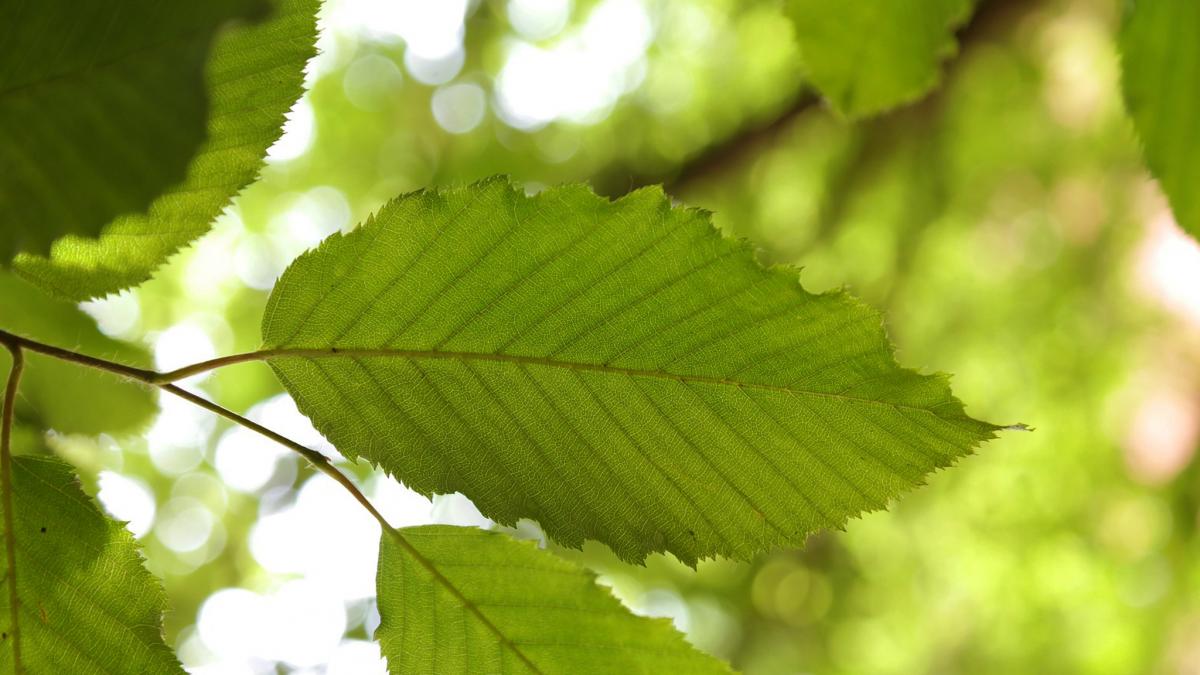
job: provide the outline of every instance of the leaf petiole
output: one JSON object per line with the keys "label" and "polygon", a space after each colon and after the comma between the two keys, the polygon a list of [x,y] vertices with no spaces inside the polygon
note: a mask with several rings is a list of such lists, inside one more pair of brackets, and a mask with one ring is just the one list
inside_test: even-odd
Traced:
{"label": "leaf petiole", "polygon": [[[8,391],[4,403],[4,419],[2,451],[0,459],[0,478],[3,482],[7,517],[8,473],[7,468],[10,460],[9,437],[11,430],[12,407],[23,359],[23,351],[27,350],[94,369],[112,373],[124,378],[158,388],[217,414],[281,444],[305,458],[309,463],[341,485],[387,530],[393,529],[386,520],[351,480],[331,464],[324,455],[198,395],[176,386],[173,382],[197,373],[238,362],[257,360],[250,358],[237,358],[255,355],[238,355],[229,359],[227,363],[218,363],[195,372],[189,367],[167,373],[134,367],[60,348],[0,330],[0,341],[13,355],[13,370],[8,383]],[[205,364],[214,364],[218,359]]]}
{"label": "leaf petiole", "polygon": [[13,654],[13,664],[16,672],[24,672],[22,665],[19,620],[19,602],[16,580],[14,521],[12,497],[12,472],[11,439],[15,406],[15,401],[24,364],[24,355],[21,347],[5,340],[3,343],[11,354],[12,363],[4,393],[3,407],[0,413],[0,499],[2,503],[5,534],[5,550],[8,572],[9,605],[11,614]]}

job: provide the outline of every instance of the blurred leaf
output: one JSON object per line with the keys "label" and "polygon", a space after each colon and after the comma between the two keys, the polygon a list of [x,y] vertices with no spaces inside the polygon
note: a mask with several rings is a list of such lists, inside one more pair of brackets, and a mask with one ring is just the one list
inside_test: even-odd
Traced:
{"label": "blurred leaf", "polygon": [[[105,517],[82,490],[70,466],[56,458],[24,456],[12,458],[12,529],[3,524],[8,550],[15,553],[15,571],[7,556],[0,556],[4,572],[0,600],[0,671],[38,673],[122,672],[127,673],[180,673],[184,672],[162,639],[161,620],[167,599],[157,580],[145,569],[132,535],[119,523]],[[16,627],[11,597],[14,577],[17,597]],[[19,664],[13,657],[19,645]]]}
{"label": "blurred leaf", "polygon": [[392,201],[356,232],[335,235],[295,261],[278,282],[266,309],[262,330],[273,367],[304,413],[349,458],[369,458],[422,494],[463,492],[489,517],[505,524],[532,517],[556,540],[575,547],[590,538],[605,542],[628,561],[665,549],[688,562],[718,554],[744,559],[771,547],[802,545],[808,533],[878,507],[992,436],[997,427],[968,418],[942,377],[922,376],[896,366],[877,314],[844,294],[809,295],[791,271],[762,269],[747,245],[720,237],[702,211],[672,208],[659,189],[643,190],[612,203],[577,185],[526,197],[502,180],[494,180],[461,189],[415,193]]}
{"label": "blurred leaf", "polygon": [[217,30],[229,19],[249,16],[260,0],[233,0],[182,4],[165,10],[161,4],[144,0],[45,0],[10,4],[0,20],[0,260],[7,261],[20,249],[44,254],[53,240],[68,233],[94,237],[116,215],[143,211],[157,195],[184,178],[187,165],[203,140],[208,105],[202,70]]}
{"label": "blurred leaf", "polygon": [[[20,411],[25,418],[33,417],[45,426],[62,432],[86,434],[132,432],[145,425],[156,410],[155,396],[144,387],[121,379],[111,374],[33,353],[27,355],[27,367],[21,381]],[[42,291],[6,272],[0,271],[0,328],[20,335],[94,356],[141,367],[151,366],[149,354],[145,350],[105,336],[98,329],[93,319],[72,304],[48,296]],[[8,351],[0,351],[0,372],[4,372],[10,362]]]}
{"label": "blurred leaf", "polygon": [[1167,196],[1178,222],[1193,235],[1200,235],[1200,77],[1200,3],[1171,0],[1138,0],[1128,3],[1120,40],[1123,67],[1122,84],[1126,104],[1142,143],[1146,162]]}
{"label": "blurred leaf", "polygon": [[104,229],[98,240],[71,235],[55,242],[48,257],[26,253],[19,254],[13,262],[18,273],[58,295],[75,300],[101,296],[143,282],[176,250],[208,230],[211,222],[237,192],[255,178],[266,150],[279,136],[285,113],[301,94],[304,64],[314,53],[316,0],[278,0],[276,12],[260,23],[235,27],[219,34],[206,71],[211,103],[206,140],[186,171],[188,176],[153,201],[147,212],[120,215]]}
{"label": "blurred leaf", "polygon": [[813,84],[834,107],[849,117],[868,116],[917,99],[935,86],[940,78],[940,63],[956,51],[953,30],[970,16],[972,0],[925,0],[921,2],[902,0],[848,0],[844,2],[827,2],[820,0],[789,0],[789,7],[806,70]]}
{"label": "blurred leaf", "polygon": [[386,532],[382,535],[377,583],[380,624],[376,632],[391,673],[474,673],[478,672],[609,673],[728,673],[727,665],[692,648],[666,619],[641,618],[630,613],[609,591],[596,585],[593,574],[528,542],[519,542],[499,533],[453,526],[426,526],[397,530],[404,542]]}

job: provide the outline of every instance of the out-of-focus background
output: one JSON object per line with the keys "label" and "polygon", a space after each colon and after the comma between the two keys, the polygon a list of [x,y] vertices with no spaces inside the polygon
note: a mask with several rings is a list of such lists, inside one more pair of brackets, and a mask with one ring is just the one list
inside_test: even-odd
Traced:
{"label": "out-of-focus background", "polygon": [[[1180,232],[1144,168],[1120,99],[1115,38],[1120,0],[983,0],[963,31],[940,88],[911,106],[857,124],[842,120],[812,95],[782,3],[704,0],[327,0],[321,15],[320,55],[309,66],[308,85],[258,182],[246,190],[211,232],[138,289],[84,306],[108,335],[148,345],[161,369],[258,346],[260,314],[272,282],[293,257],[334,231],[347,230],[397,193],[507,173],[530,189],[578,179],[613,197],[647,183],[663,183],[679,201],[711,210],[726,233],[754,241],[766,262],[795,265],[813,292],[842,286],[882,310],[904,366],[954,373],[955,392],[979,419],[1035,426],[1033,433],[1009,433],[884,511],[751,563],[707,561],[694,571],[658,555],[644,569],[621,564],[598,544],[561,554],[586,562],[634,611],[672,618],[694,643],[748,673],[1200,673],[1200,472],[1194,458],[1200,426],[1200,247]],[[76,464],[110,513],[128,522],[171,597],[167,638],[193,673],[381,673],[373,596],[378,527],[327,478],[314,474],[287,451],[182,402],[167,398],[147,433],[122,438],[54,435],[53,448]],[[248,364],[186,383],[275,429],[331,453],[261,364]],[[363,465],[348,466],[394,523],[488,524],[461,495],[425,499]],[[524,524],[518,536],[538,538],[536,525]]]}

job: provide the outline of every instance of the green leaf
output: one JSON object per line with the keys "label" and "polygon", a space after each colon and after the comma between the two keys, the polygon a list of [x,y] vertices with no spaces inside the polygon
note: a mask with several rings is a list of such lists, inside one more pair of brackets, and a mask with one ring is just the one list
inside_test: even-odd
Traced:
{"label": "green leaf", "polygon": [[420,493],[464,493],[489,517],[508,525],[525,516],[539,521],[550,536],[571,547],[596,538],[630,561],[663,549],[690,563],[715,553],[744,559],[769,548],[798,546],[817,528],[841,526],[850,515],[878,507],[992,436],[996,427],[968,418],[942,377],[922,376],[896,366],[877,314],[845,295],[805,293],[792,270],[761,268],[747,244],[722,238],[702,211],[673,208],[659,189],[642,190],[611,203],[576,185],[527,197],[500,179],[462,189],[420,192],[395,199],[357,231],[332,236],[289,266],[268,301],[262,329],[271,364],[301,409],[344,455],[372,460]]}
{"label": "green leaf", "polygon": [[[161,619],[167,599],[157,580],[147,571],[131,534],[120,524],[104,516],[82,490],[70,466],[54,457],[23,456],[12,458],[12,528],[2,521],[7,550],[15,554],[15,567],[6,555],[0,555],[4,582],[0,594],[0,672],[57,673],[183,673],[182,669],[162,638]],[[18,612],[14,612],[12,598],[14,578]],[[19,648],[19,663],[13,658]]]}
{"label": "green leaf", "polygon": [[0,260],[8,261],[18,248],[44,253],[52,240],[69,232],[94,237],[103,225],[119,214],[144,211],[153,198],[184,177],[186,166],[203,140],[207,107],[203,68],[216,31],[229,19],[250,15],[260,0],[233,0],[182,4],[165,11],[159,3],[142,0],[44,0],[10,4],[0,14]]}
{"label": "green leaf", "polygon": [[222,32],[217,39],[206,69],[210,105],[206,139],[187,169],[186,177],[152,202],[147,212],[122,214],[105,227],[98,240],[71,235],[55,241],[48,256],[20,253],[12,263],[19,274],[62,297],[79,300],[96,297],[141,283],[176,250],[207,231],[212,221],[238,191],[252,181],[261,167],[265,151],[278,138],[284,116],[302,92],[303,66],[314,53],[316,0],[277,0],[275,13],[254,25],[241,25]]}
{"label": "green leaf", "polygon": [[[137,431],[145,425],[157,409],[154,395],[144,387],[103,372],[30,352],[21,384],[18,410],[23,418],[44,427],[68,433],[127,433]],[[61,345],[86,354],[139,367],[150,367],[151,359],[145,350],[102,335],[93,320],[74,305],[56,298],[0,269],[0,329],[51,344]],[[6,372],[11,360],[6,350],[0,350],[0,373]]]}
{"label": "green leaf", "polygon": [[1122,62],[1122,85],[1125,101],[1143,147],[1146,162],[1167,196],[1178,223],[1194,235],[1200,237],[1200,3],[1175,0],[1137,0],[1128,2],[1120,39]]}
{"label": "green leaf", "polygon": [[377,582],[378,605],[381,621],[376,633],[391,673],[729,673],[728,666],[693,649],[667,620],[633,616],[608,590],[597,586],[591,572],[538,548],[531,542],[519,542],[499,533],[452,526],[423,526],[382,533]]}
{"label": "green leaf", "polygon": [[940,79],[941,62],[955,53],[956,46],[952,31],[967,19],[972,9],[972,0],[845,0],[839,3],[820,0],[789,0],[789,10],[793,20],[799,47],[808,76],[812,83],[837,110],[851,118],[868,116],[917,99],[933,88]]}

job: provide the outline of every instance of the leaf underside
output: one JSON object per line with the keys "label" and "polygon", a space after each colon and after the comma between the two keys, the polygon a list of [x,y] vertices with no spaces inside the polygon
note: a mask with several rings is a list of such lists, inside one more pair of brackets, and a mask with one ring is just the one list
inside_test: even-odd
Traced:
{"label": "leaf underside", "polygon": [[1194,236],[1200,236],[1200,88],[1200,3],[1174,0],[1139,0],[1128,3],[1120,41],[1122,64],[1122,87],[1126,104],[1143,147],[1146,163],[1166,194],[1178,223]]}
{"label": "leaf underside", "polygon": [[829,2],[822,0],[790,0],[789,8],[808,78],[827,100],[839,111],[849,117],[865,117],[917,99],[935,86],[939,80],[942,61],[954,54],[956,47],[953,31],[966,20],[972,8],[972,0],[848,0],[844,2]]}
{"label": "leaf underside", "polygon": [[703,211],[672,208],[659,189],[643,190],[611,203],[576,185],[527,197],[500,179],[465,188],[415,193],[396,199],[355,232],[335,235],[291,264],[271,294],[262,331],[274,369],[305,415],[349,458],[366,457],[422,494],[463,492],[489,517],[508,525],[525,516],[539,522],[550,536],[570,547],[595,538],[632,562],[654,551],[670,551],[687,563],[716,554],[745,559],[767,548],[799,546],[816,528],[839,527],[851,516],[877,507],[992,436],[997,427],[968,418],[942,376],[922,376],[896,366],[878,314],[843,294],[812,295],[801,288],[793,270],[761,268],[747,245],[720,237]]}
{"label": "leaf underside", "polygon": [[[98,239],[70,235],[56,240],[47,256],[21,252],[13,261],[13,268],[22,276],[60,296],[77,301],[100,296],[144,282],[172,253],[208,230],[212,221],[238,191],[255,179],[268,147],[278,138],[285,114],[301,94],[304,64],[314,53],[316,0],[275,0],[273,11],[265,18],[251,25],[237,25],[221,32],[215,41],[205,71],[209,101],[206,138],[186,170],[186,175],[153,201],[145,211],[119,215],[104,228]],[[173,6],[161,12],[176,12]]]}
{"label": "leaf underside", "polygon": [[[124,526],[104,516],[80,488],[71,467],[56,458],[20,455],[12,460],[12,494],[14,528],[3,535],[15,537],[18,630],[14,632],[10,588],[13,576],[6,557],[0,556],[4,582],[0,592],[0,672],[57,673],[180,673],[184,672],[162,638],[161,617],[167,600],[157,580],[144,568],[134,540]],[[14,662],[14,640],[20,640],[20,671]]]}
{"label": "leaf underside", "polygon": [[12,4],[0,13],[0,261],[7,262],[18,248],[44,254],[53,239],[69,233],[94,237],[106,223],[119,214],[143,211],[155,196],[183,178],[187,165],[204,138],[207,103],[202,70],[217,30],[229,19],[250,16],[259,0],[227,0],[165,7],[149,0],[44,0]]}
{"label": "leaf underside", "polygon": [[377,585],[381,621],[376,633],[391,673],[729,673],[727,666],[691,647],[667,620],[633,616],[608,590],[597,586],[591,573],[528,542],[519,542],[499,533],[452,526],[426,526],[398,530],[398,534],[413,547],[410,551],[390,533],[382,534]]}

